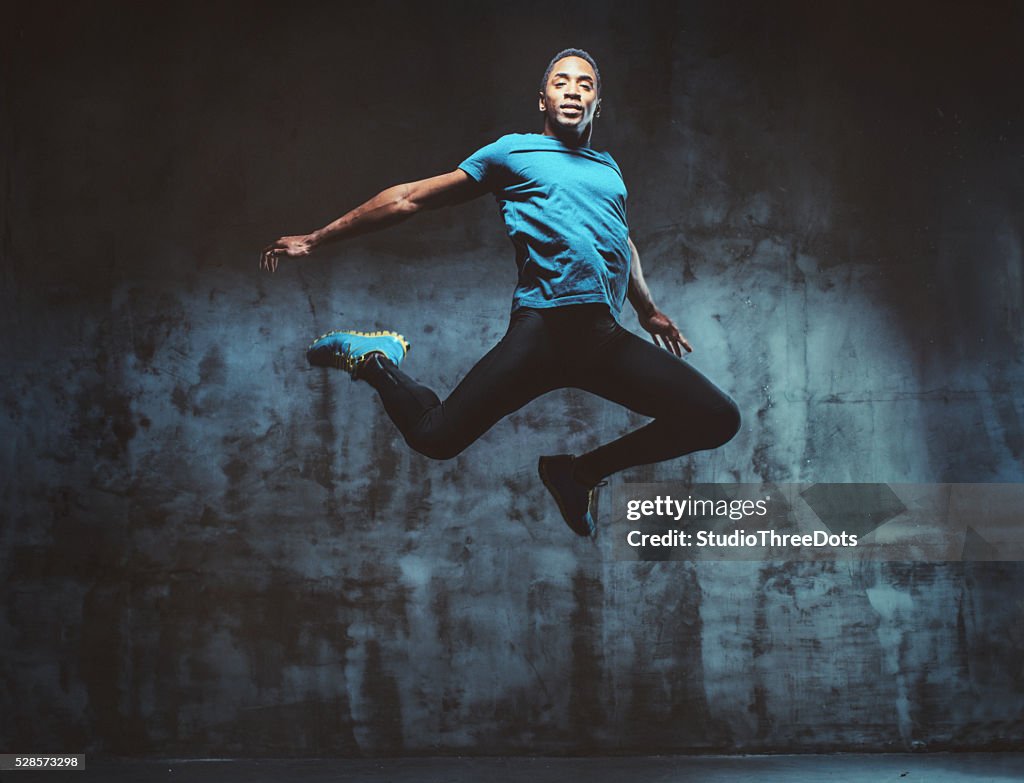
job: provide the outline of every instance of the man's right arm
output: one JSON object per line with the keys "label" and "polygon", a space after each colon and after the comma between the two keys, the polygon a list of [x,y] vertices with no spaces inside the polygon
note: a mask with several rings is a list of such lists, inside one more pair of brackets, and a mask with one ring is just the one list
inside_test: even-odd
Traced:
{"label": "man's right arm", "polygon": [[355,236],[384,228],[402,221],[422,210],[455,204],[470,200],[486,192],[486,188],[461,169],[437,176],[388,188],[326,226],[309,234],[281,237],[261,252],[260,268],[275,271],[280,257],[301,257],[309,255],[316,248],[326,243]]}

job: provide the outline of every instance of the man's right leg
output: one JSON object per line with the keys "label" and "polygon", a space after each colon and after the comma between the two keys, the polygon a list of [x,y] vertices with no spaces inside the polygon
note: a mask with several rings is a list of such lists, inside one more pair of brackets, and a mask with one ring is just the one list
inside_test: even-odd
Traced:
{"label": "man's right leg", "polygon": [[418,452],[434,459],[448,459],[456,456],[502,418],[544,393],[558,387],[560,375],[558,358],[545,334],[546,327],[541,314],[534,310],[522,309],[515,312],[504,338],[475,365],[443,403],[433,391],[408,376],[392,361],[380,355],[371,356],[358,371],[357,379],[367,381],[378,393],[386,411],[409,445]]}

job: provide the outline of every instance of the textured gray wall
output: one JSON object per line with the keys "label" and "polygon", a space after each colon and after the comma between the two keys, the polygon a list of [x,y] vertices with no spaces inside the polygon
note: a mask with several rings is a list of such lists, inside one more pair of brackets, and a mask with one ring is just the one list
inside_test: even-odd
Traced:
{"label": "textured gray wall", "polygon": [[536,129],[535,85],[550,53],[567,44],[590,48],[602,64],[606,97],[595,143],[616,155],[630,184],[630,223],[657,300],[696,345],[691,361],[736,397],[746,418],[741,435],[720,451],[626,473],[617,480],[832,482],[1022,482],[1024,112],[1019,97],[1021,10],[1006,2],[979,10],[922,3],[824,10],[817,4],[517,3],[514,15],[478,4],[384,3],[357,9],[323,2],[256,12],[241,5],[141,11],[125,3],[40,11],[23,2],[4,31],[0,458],[0,749],[194,755],[596,752],[1010,747],[1024,736],[1024,569],[1016,563],[830,565],[618,563],[606,542],[578,542],[565,529],[534,474],[536,454],[585,449],[640,423],[638,417],[577,391],[553,393],[509,418],[453,462],[437,463],[408,452],[367,387],[304,365],[308,339],[338,326],[400,328],[413,342],[408,369],[444,394],[504,331],[514,274],[511,251],[490,199],[432,214],[268,275],[256,273],[257,249],[280,234],[314,229],[388,184],[445,171],[500,133]]}

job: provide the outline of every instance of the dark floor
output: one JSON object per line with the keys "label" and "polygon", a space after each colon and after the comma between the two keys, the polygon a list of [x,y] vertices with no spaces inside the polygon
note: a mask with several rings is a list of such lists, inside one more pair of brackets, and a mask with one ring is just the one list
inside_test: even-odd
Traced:
{"label": "dark floor", "polygon": [[87,759],[84,772],[0,772],[0,781],[67,781],[107,783],[166,781],[194,783],[217,781],[247,783],[299,781],[306,783],[454,783],[464,781],[489,783],[560,783],[579,780],[588,783],[673,783],[695,781],[703,783],[820,783],[883,783],[887,781],[931,783],[992,782],[1024,781],[1024,753],[966,754],[856,754],[810,755],[595,758],[412,758],[369,760],[322,759],[312,760],[166,760],[126,761]]}

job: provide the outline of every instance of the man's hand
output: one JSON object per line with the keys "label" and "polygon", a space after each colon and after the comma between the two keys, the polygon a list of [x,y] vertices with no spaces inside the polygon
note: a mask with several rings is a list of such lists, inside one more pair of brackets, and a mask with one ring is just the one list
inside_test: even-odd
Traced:
{"label": "man's hand", "polygon": [[692,347],[672,320],[659,310],[655,308],[648,314],[638,313],[638,319],[641,325],[651,336],[656,345],[660,345],[677,356],[682,357],[682,349],[692,353]]}
{"label": "man's hand", "polygon": [[630,271],[627,295],[636,312],[640,324],[651,336],[656,345],[660,345],[681,359],[683,348],[687,352],[692,352],[692,347],[672,320],[655,306],[643,274],[639,253],[631,238],[628,242],[631,254]]}
{"label": "man's hand", "polygon": [[284,256],[294,258],[306,256],[312,252],[314,245],[309,235],[300,235],[296,236],[285,236],[280,238],[261,252],[259,268],[272,272],[276,271],[280,257]]}

